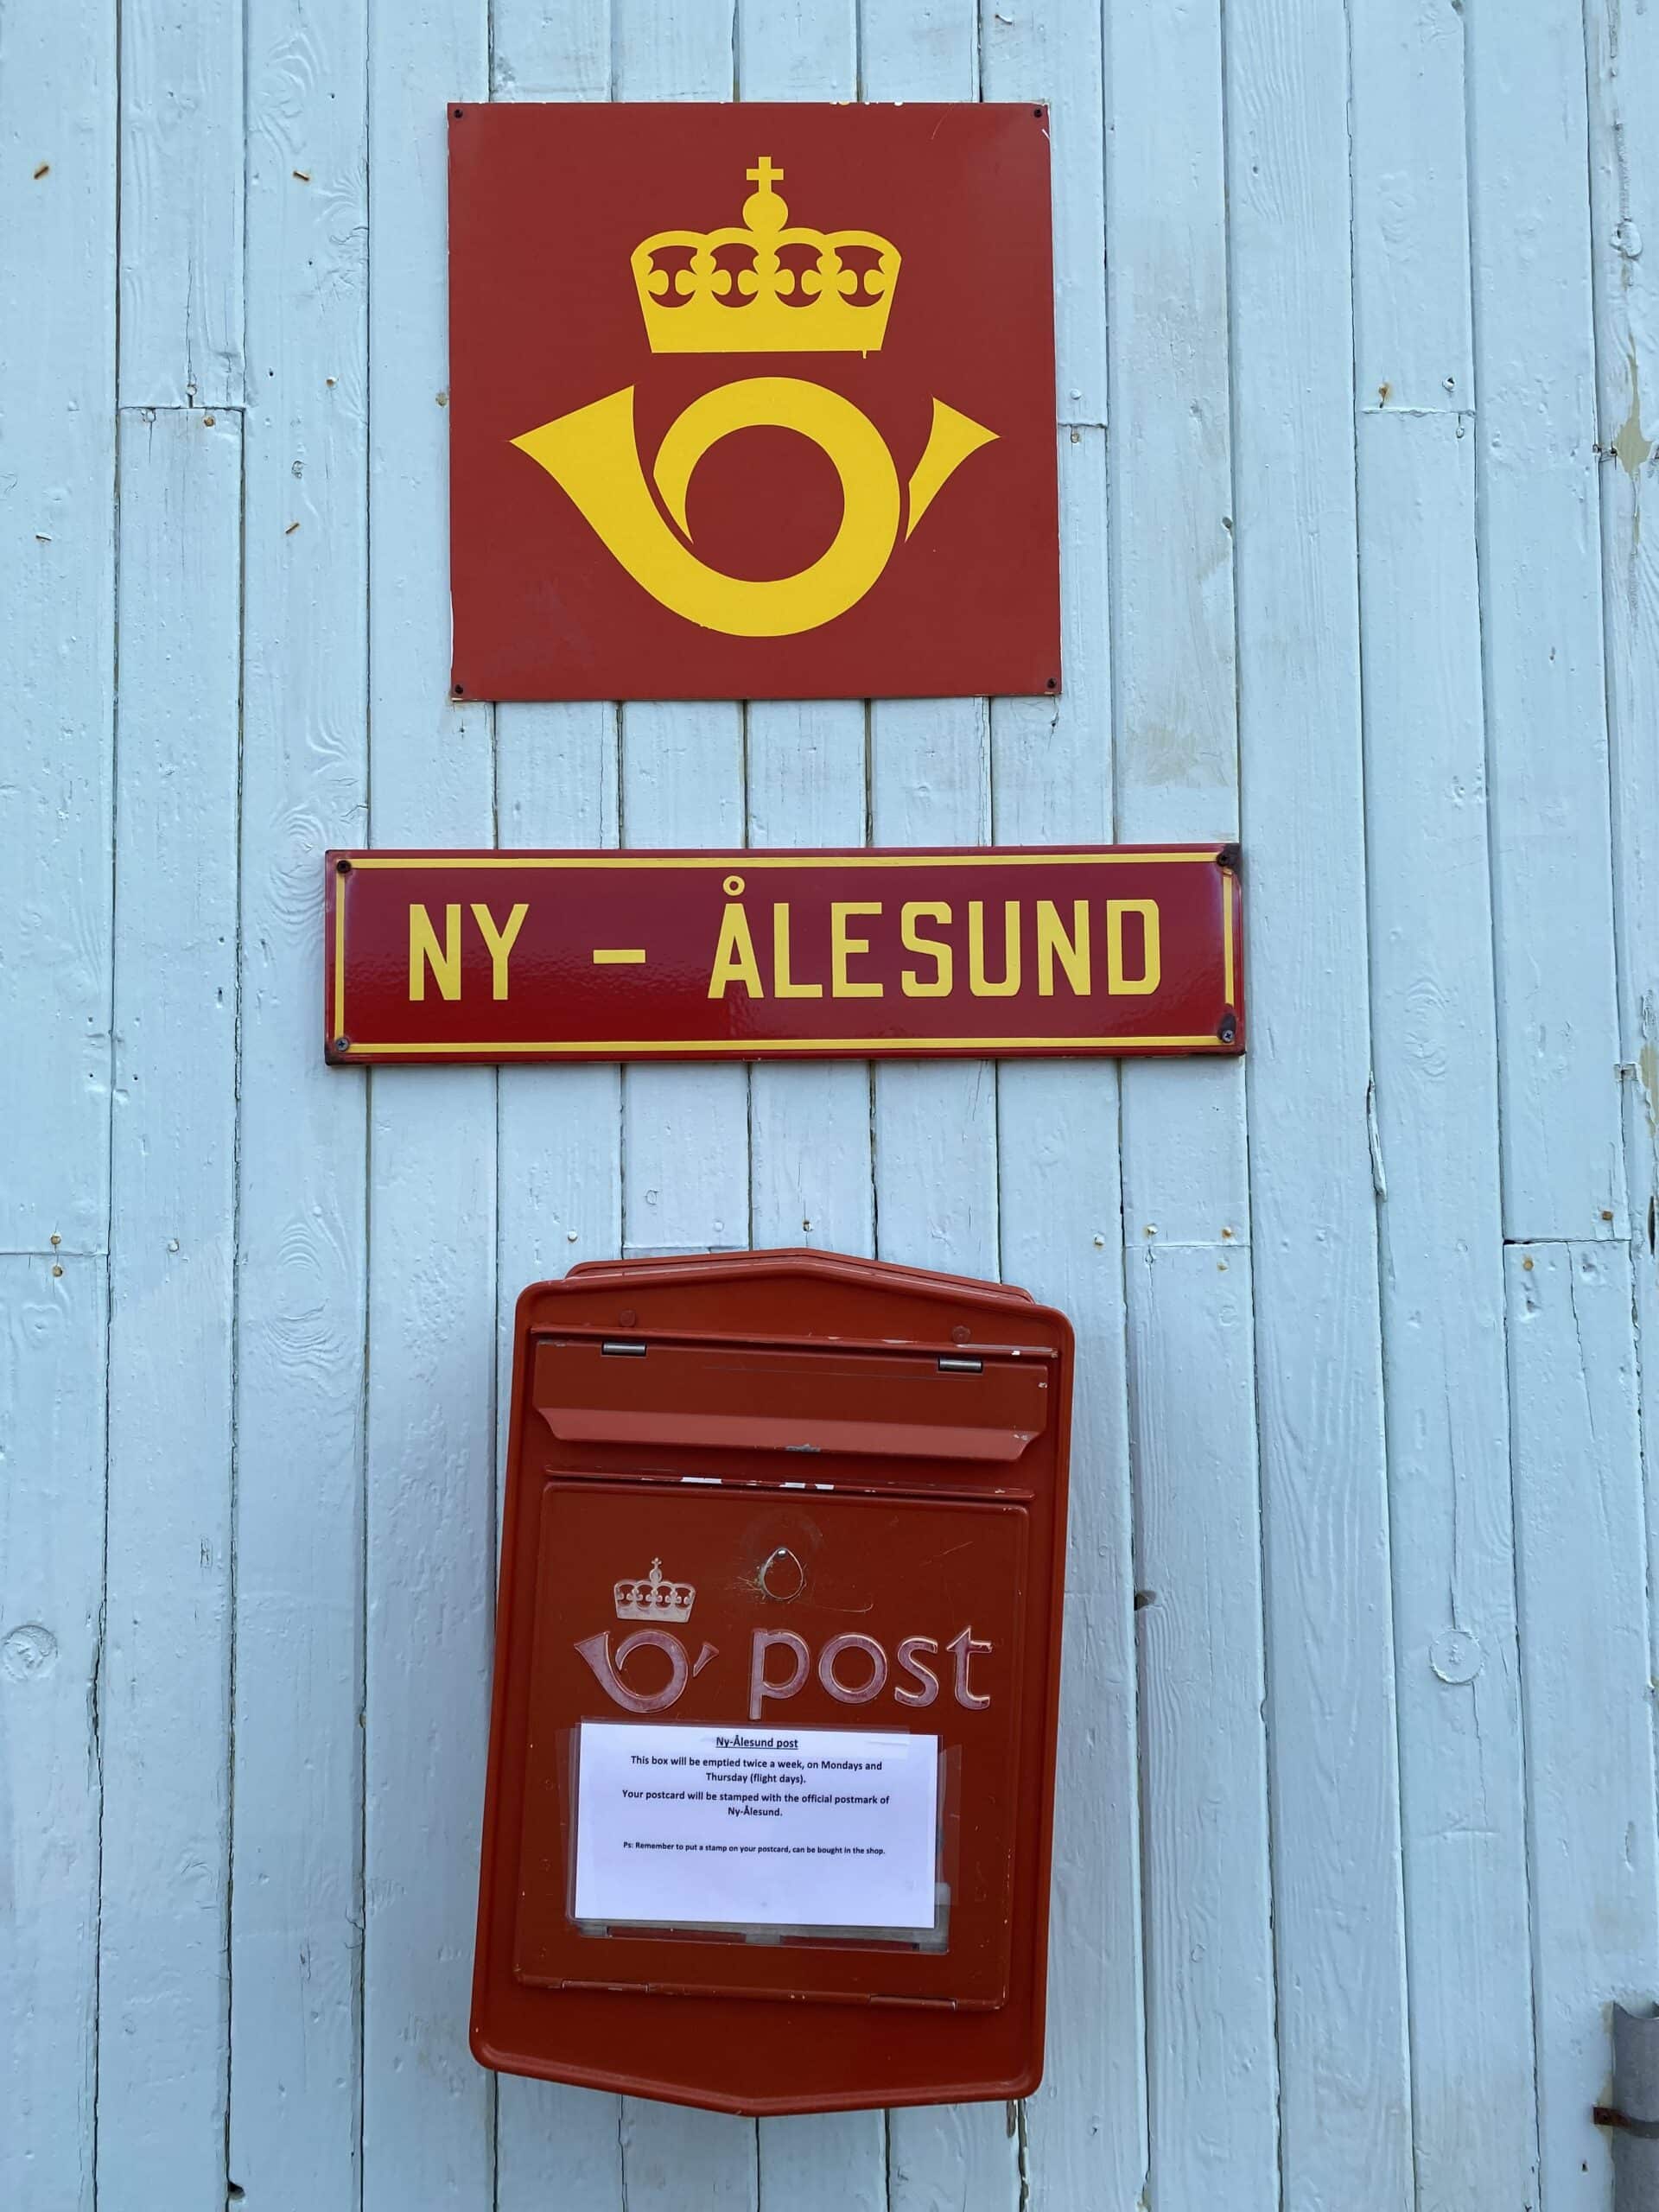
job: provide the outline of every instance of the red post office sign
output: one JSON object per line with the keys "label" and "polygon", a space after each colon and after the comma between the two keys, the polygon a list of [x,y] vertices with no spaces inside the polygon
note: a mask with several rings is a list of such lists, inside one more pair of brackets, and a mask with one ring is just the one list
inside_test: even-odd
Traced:
{"label": "red post office sign", "polygon": [[1053,692],[1060,683],[1048,111],[1021,105],[511,105],[450,108],[451,557],[455,694],[489,698],[729,698]]}
{"label": "red post office sign", "polygon": [[1238,1052],[1244,1040],[1237,849],[1208,846],[780,852],[364,852],[329,854],[327,868],[326,1053],[334,1063]]}
{"label": "red post office sign", "polygon": [[519,1300],[473,2017],[473,2050],[491,2068],[758,2114],[1027,2094],[1042,2069],[1050,1844],[1061,1637],[1072,1339],[1066,1320],[1021,1291],[840,1255],[791,1251],[583,1267]]}

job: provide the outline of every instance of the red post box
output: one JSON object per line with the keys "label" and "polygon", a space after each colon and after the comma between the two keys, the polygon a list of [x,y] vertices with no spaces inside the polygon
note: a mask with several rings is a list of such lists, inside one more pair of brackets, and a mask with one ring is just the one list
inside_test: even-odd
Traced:
{"label": "red post box", "polygon": [[481,2063],[514,2072],[749,2114],[1025,2095],[1040,2076],[1073,1342],[1066,1319],[1014,1288],[828,1254],[779,1252],[583,1266],[519,1299],[472,2031]]}

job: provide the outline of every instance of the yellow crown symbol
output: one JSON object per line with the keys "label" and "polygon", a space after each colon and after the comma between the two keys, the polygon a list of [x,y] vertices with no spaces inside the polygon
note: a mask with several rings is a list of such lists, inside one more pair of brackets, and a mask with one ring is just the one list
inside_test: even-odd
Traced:
{"label": "yellow crown symbol", "polygon": [[[643,240],[630,257],[651,351],[660,353],[872,352],[880,349],[900,262],[899,249],[880,236],[855,230],[830,233],[788,226],[788,206],[772,188],[785,175],[765,155],[745,175],[757,186],[743,204],[744,226],[704,232],[666,231]],[[690,248],[690,264],[672,270],[655,266],[659,250]],[[869,250],[878,257],[874,267],[844,266],[841,251],[849,246]],[[816,257],[814,265],[793,268],[780,261],[780,249],[804,246]],[[719,265],[715,256],[721,247],[741,247],[752,258],[733,271]]]}

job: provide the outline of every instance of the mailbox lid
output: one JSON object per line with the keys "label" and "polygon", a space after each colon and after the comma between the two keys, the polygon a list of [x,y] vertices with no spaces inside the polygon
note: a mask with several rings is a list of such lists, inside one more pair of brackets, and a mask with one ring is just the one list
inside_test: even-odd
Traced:
{"label": "mailbox lid", "polygon": [[1046,1362],[1020,1351],[899,1349],[888,1345],[672,1338],[573,1334],[537,1336],[532,1385],[535,1409],[561,1447],[560,1465],[614,1465],[619,1446],[635,1462],[641,1447],[688,1466],[688,1454],[763,1452],[963,1462],[1011,1467],[1047,1425],[1050,1382]]}

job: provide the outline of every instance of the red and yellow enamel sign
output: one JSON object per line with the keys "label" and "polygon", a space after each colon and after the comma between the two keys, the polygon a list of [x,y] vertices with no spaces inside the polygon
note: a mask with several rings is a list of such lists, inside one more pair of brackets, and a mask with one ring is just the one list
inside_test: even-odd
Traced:
{"label": "red and yellow enamel sign", "polygon": [[934,696],[1053,692],[1060,682],[1048,112],[1022,106],[510,105],[450,109],[451,546],[455,693],[500,699]]}
{"label": "red and yellow enamel sign", "polygon": [[781,852],[357,852],[327,856],[327,1055],[334,1063],[1239,1052],[1244,1039],[1237,849],[1210,846]]}

